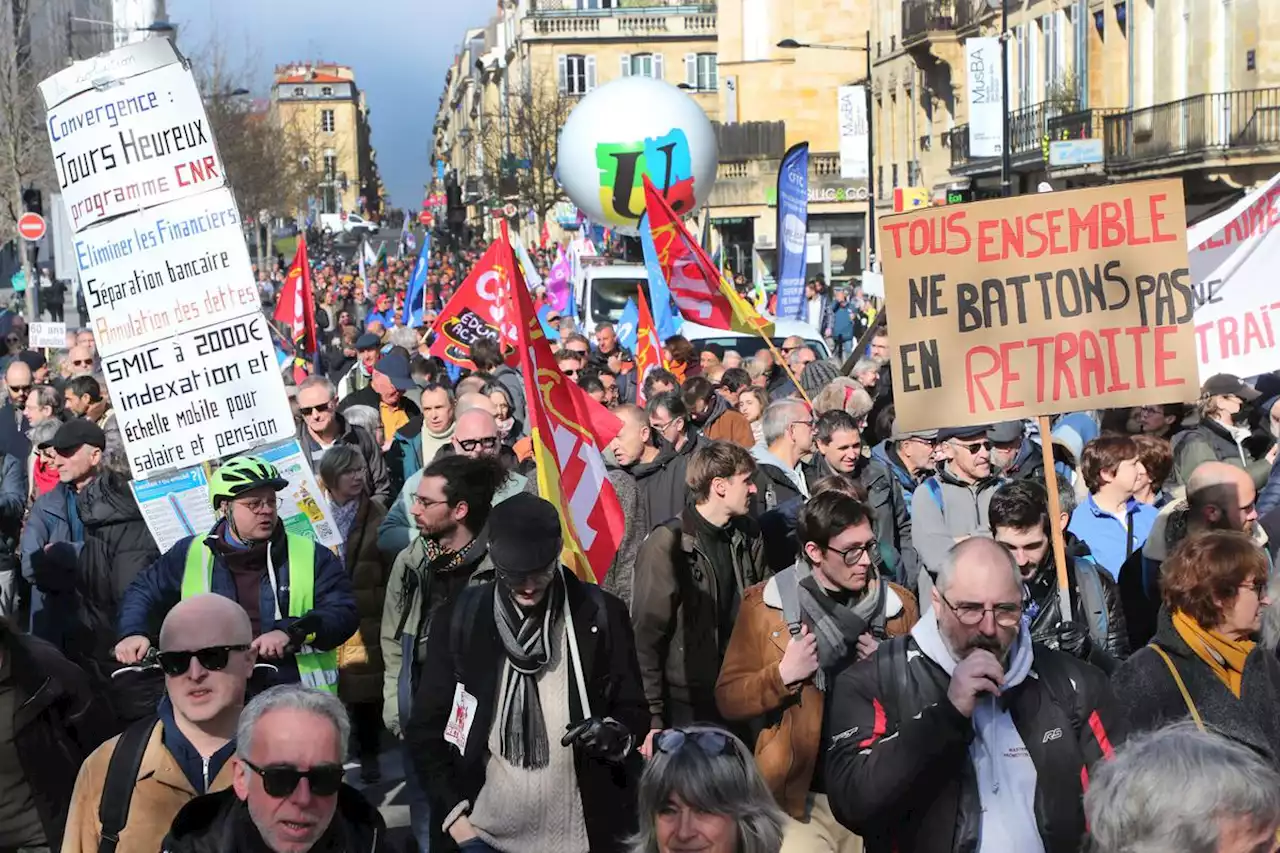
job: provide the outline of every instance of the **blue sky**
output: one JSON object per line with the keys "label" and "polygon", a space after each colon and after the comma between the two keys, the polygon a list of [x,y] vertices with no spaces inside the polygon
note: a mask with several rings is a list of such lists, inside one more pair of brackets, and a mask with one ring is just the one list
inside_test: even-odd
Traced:
{"label": "blue sky", "polygon": [[429,152],[431,128],[445,73],[466,28],[482,25],[493,12],[496,4],[482,0],[366,0],[359,2],[327,0],[167,0],[168,15],[178,28],[178,49],[195,56],[214,38],[221,42],[237,66],[246,66],[254,96],[267,96],[274,65],[291,61],[322,59],[352,66],[370,105],[373,144],[377,151],[379,169],[395,206],[417,208],[421,204],[423,184],[430,178]]}

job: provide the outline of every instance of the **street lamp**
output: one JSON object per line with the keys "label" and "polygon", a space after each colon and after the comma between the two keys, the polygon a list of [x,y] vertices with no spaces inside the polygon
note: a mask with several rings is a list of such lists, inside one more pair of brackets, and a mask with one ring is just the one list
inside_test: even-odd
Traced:
{"label": "street lamp", "polygon": [[1008,25],[1008,0],[987,0],[988,8],[994,10],[998,5],[1001,13],[1000,36],[1001,51],[1002,109],[1001,180],[1002,197],[1009,197],[1011,193],[1011,162],[1010,143],[1008,59],[1008,43],[1010,36]]}
{"label": "street lamp", "polygon": [[865,32],[865,41],[864,46],[805,43],[789,38],[779,41],[777,47],[783,49],[811,49],[864,52],[865,58],[865,93],[868,146],[867,182],[868,200],[867,223],[867,243],[869,251],[863,267],[867,270],[872,270],[876,252],[874,143],[873,111],[871,85],[872,79],[872,54],[870,48],[870,30]]}
{"label": "street lamp", "polygon": [[251,94],[250,90],[246,88],[240,87],[235,89],[221,92],[212,93],[205,98],[208,100],[219,100],[229,98],[245,96]]}

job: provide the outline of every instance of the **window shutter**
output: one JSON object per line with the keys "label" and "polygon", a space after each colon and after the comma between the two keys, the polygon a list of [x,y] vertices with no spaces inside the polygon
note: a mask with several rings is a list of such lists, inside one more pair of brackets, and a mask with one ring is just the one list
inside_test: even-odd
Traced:
{"label": "window shutter", "polygon": [[593,56],[588,56],[585,58],[586,70],[586,92],[593,91],[596,86],[597,75],[596,68],[596,58]]}
{"label": "window shutter", "polygon": [[631,59],[630,55],[623,54],[620,59],[620,70],[622,78],[631,76]]}
{"label": "window shutter", "polygon": [[655,53],[652,57],[653,78],[657,80],[665,80],[664,70],[663,55],[659,53]]}
{"label": "window shutter", "polygon": [[695,89],[699,89],[699,84],[697,70],[697,54],[690,53],[685,55],[684,60],[685,66],[686,84]]}
{"label": "window shutter", "polygon": [[560,54],[557,58],[558,82],[559,92],[566,95],[569,86],[568,75],[568,57]]}

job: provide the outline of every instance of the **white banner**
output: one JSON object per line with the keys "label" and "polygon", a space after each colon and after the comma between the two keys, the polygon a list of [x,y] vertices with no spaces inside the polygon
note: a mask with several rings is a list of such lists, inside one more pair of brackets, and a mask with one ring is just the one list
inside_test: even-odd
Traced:
{"label": "white banner", "polygon": [[[59,102],[57,98],[76,86],[64,85],[63,75],[74,71],[78,80],[84,73],[76,65],[39,85],[47,108],[47,129],[51,143],[55,172],[72,228],[77,232],[102,219],[195,195],[225,185],[225,175],[195,80],[167,40],[154,39],[119,49],[86,64],[110,62],[111,71],[93,85]],[[166,44],[171,61],[163,65],[163,50],[154,43]]]}
{"label": "white banner", "polygon": [[104,358],[103,368],[130,463],[136,478],[174,470],[236,453],[292,436],[295,429],[265,316],[258,312]]}
{"label": "white banner", "polygon": [[74,254],[99,353],[110,355],[261,309],[234,195],[224,188],[139,213],[123,216],[76,235]]}
{"label": "white banner", "polygon": [[966,91],[969,113],[969,155],[976,158],[1000,156],[1003,137],[1004,114],[1002,100],[1003,73],[999,37],[969,37],[965,41]]}
{"label": "white banner", "polygon": [[868,180],[870,171],[869,144],[870,140],[866,104],[866,93],[863,85],[839,86],[838,92],[839,144],[841,178]]}
{"label": "white banner", "polygon": [[29,346],[34,348],[67,349],[66,332],[66,322],[35,322],[28,325],[28,336]]}
{"label": "white banner", "polygon": [[1195,318],[1201,380],[1220,372],[1249,377],[1280,369],[1280,349],[1277,338],[1280,333],[1280,290],[1276,286],[1276,272],[1280,267],[1280,173],[1226,211],[1188,230],[1191,297],[1196,304]]}

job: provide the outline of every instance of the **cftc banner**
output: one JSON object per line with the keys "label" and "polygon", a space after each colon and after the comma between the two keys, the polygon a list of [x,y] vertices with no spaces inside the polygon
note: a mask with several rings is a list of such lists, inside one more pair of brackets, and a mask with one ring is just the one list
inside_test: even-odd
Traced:
{"label": "cftc banner", "polygon": [[808,187],[808,142],[803,142],[790,147],[783,159],[778,174],[777,215],[778,274],[776,314],[777,319],[800,320],[804,313]]}
{"label": "cftc banner", "polygon": [[965,40],[966,91],[969,109],[969,152],[971,157],[1000,157],[1003,138],[1002,71],[1000,41],[994,37],[971,38]]}

